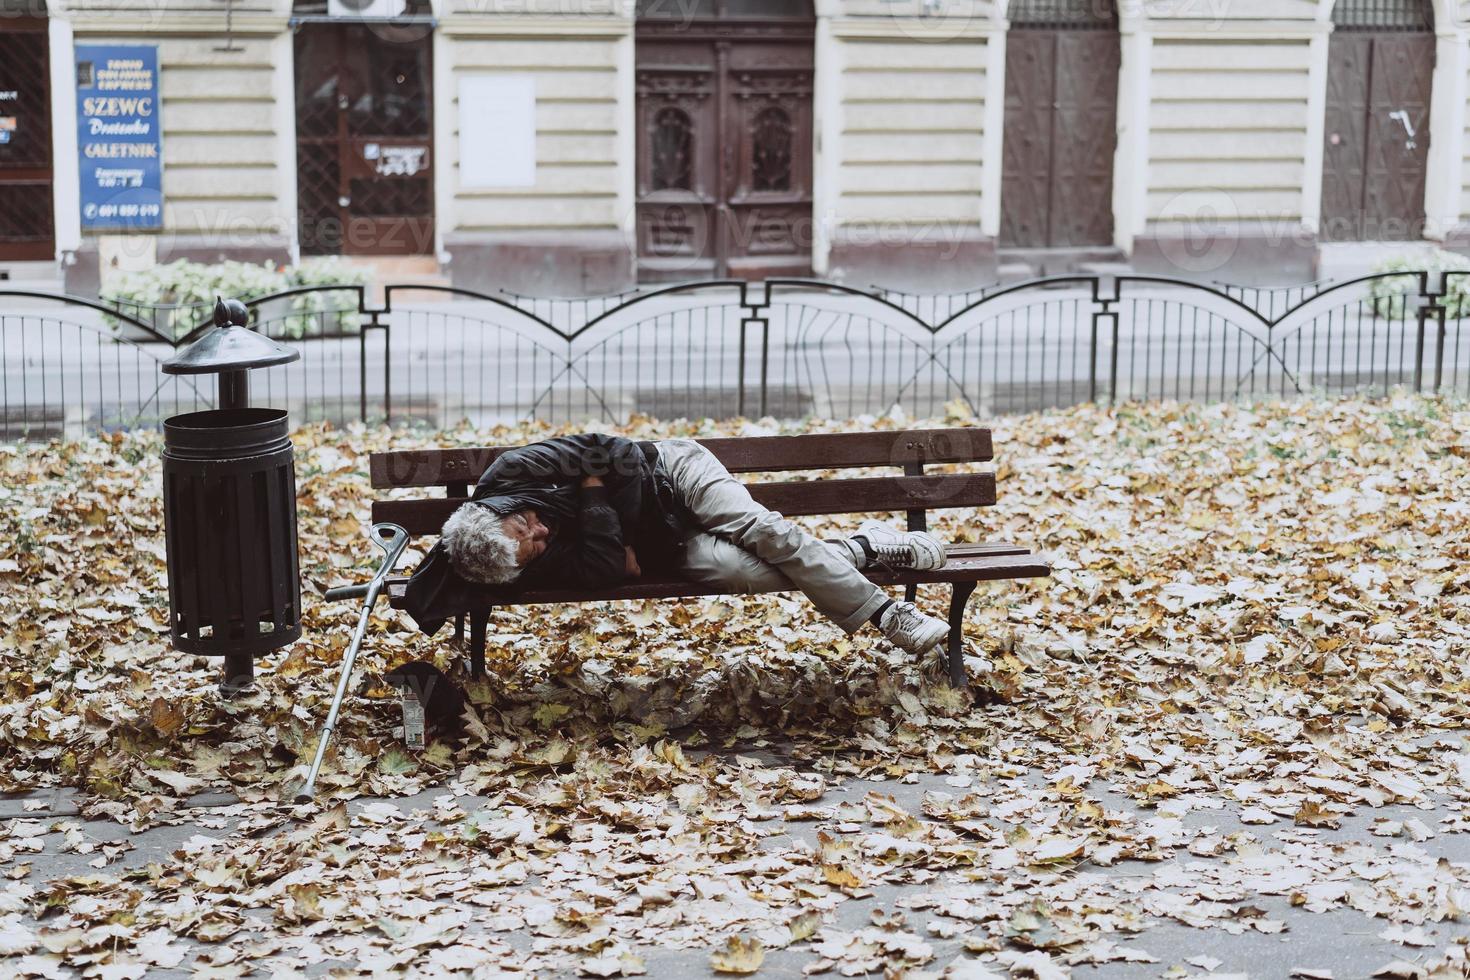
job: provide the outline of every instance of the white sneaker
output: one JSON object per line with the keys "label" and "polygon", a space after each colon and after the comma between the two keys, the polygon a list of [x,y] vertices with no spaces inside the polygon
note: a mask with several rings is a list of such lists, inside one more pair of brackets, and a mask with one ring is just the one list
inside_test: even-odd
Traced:
{"label": "white sneaker", "polygon": [[909,569],[925,571],[943,567],[946,562],[945,547],[937,538],[927,532],[917,531],[898,531],[876,520],[862,523],[855,537],[865,538],[873,554],[873,561],[882,563],[894,569]]}
{"label": "white sneaker", "polygon": [[912,602],[894,602],[884,613],[880,619],[879,625],[886,638],[900,648],[914,655],[923,655],[945,639],[949,632],[948,624],[943,620],[923,614]]}

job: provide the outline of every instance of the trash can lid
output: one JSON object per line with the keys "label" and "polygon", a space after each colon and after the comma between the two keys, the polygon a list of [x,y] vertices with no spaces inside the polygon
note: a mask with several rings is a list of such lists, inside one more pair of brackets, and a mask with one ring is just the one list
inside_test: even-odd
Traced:
{"label": "trash can lid", "polygon": [[214,313],[215,325],[201,335],[199,339],[164,362],[160,368],[167,374],[202,374],[265,367],[292,362],[300,359],[300,352],[248,328],[248,314],[243,304],[237,301],[218,298]]}

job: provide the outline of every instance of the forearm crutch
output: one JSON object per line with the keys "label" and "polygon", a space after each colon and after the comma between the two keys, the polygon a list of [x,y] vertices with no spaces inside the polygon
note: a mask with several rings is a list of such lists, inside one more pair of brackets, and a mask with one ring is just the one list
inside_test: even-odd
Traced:
{"label": "forearm crutch", "polygon": [[337,688],[321,733],[315,755],[304,784],[295,796],[296,802],[308,802],[314,798],[314,787],[347,690],[354,663],[367,629],[371,612],[388,576],[392,571],[409,540],[409,534],[403,527],[390,523],[373,524],[368,533],[370,540],[384,552],[384,556],[372,579],[367,584],[337,587],[328,590],[323,597],[328,601],[359,596],[365,596],[357,627],[343,660]]}

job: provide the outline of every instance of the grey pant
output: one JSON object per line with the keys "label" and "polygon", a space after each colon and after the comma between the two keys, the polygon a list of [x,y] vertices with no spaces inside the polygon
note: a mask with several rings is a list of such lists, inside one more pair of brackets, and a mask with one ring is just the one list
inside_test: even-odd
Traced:
{"label": "grey pant", "polygon": [[742,483],[733,477],[712,453],[693,440],[674,439],[657,442],[657,449],[678,496],[700,528],[686,539],[684,570],[695,581],[716,584],[736,593],[796,588],[806,594],[818,610],[849,634],[858,630],[887,597],[856,568],[850,548],[824,543],[781,515],[757,503]]}

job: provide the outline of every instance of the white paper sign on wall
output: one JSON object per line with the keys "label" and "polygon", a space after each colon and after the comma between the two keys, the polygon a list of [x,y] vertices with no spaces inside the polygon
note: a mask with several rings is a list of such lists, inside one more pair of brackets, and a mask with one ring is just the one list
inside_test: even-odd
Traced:
{"label": "white paper sign on wall", "polygon": [[536,167],[535,78],[528,74],[477,74],[460,77],[458,90],[459,142],[459,174],[461,187],[528,187],[534,185]]}

